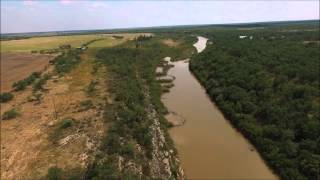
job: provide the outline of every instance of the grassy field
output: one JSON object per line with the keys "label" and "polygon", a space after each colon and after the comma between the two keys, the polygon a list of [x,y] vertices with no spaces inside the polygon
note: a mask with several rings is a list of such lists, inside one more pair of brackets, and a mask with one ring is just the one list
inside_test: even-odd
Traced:
{"label": "grassy field", "polygon": [[91,48],[96,48],[111,47],[122,43],[126,41],[126,39],[125,38],[121,39],[115,39],[111,37],[110,37],[100,40],[94,42],[88,45],[90,49]]}
{"label": "grassy field", "polygon": [[[96,47],[101,47],[110,46],[114,44],[115,43],[119,43],[123,42],[128,39],[132,38],[138,35],[139,34],[93,34],[91,35],[82,35],[62,36],[40,37],[36,37],[28,39],[15,40],[5,41],[1,41],[1,52],[29,52],[33,50],[43,50],[56,48],[64,44],[69,44],[73,47],[77,47],[82,45],[83,44],[92,40],[97,39],[105,38],[104,40],[98,41],[95,42],[91,44],[91,46]],[[116,39],[112,37],[114,35],[122,36],[125,38],[121,39]]]}
{"label": "grassy field", "polygon": [[96,39],[104,37],[104,35],[75,35],[73,36],[63,36],[41,37],[36,37],[28,39],[15,40],[7,41],[1,41],[1,52],[27,52],[33,50],[39,50],[56,48],[60,45],[66,44],[70,44],[71,46],[75,47],[79,46],[85,42]]}
{"label": "grassy field", "polygon": [[[118,45],[127,41],[127,40],[131,40],[140,35],[144,35],[148,36],[153,34],[147,33],[129,33],[127,34],[117,34],[109,35],[110,37],[100,40],[94,42],[88,45],[91,48],[96,48],[98,49],[106,47],[111,47],[117,45]],[[122,38],[118,38],[118,39],[111,36],[122,36]]]}

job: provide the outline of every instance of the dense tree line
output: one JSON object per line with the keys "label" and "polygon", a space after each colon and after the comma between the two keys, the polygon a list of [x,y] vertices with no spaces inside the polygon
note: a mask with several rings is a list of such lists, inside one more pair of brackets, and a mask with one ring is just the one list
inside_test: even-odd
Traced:
{"label": "dense tree line", "polygon": [[[191,61],[190,68],[209,94],[233,125],[255,144],[261,154],[271,167],[284,179],[301,179],[318,180],[320,176],[320,107],[319,80],[320,74],[319,29],[315,31],[284,31],[278,30],[236,31],[232,30],[226,31],[207,32],[206,36],[214,43],[208,45],[205,51],[194,57]],[[239,35],[247,35],[247,38],[239,39]]]}

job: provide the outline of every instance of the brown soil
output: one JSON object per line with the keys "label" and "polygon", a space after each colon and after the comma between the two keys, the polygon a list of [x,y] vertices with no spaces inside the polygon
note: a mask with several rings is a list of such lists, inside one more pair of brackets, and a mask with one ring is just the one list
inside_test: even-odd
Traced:
{"label": "brown soil", "polygon": [[1,82],[1,92],[6,92],[11,90],[11,87],[14,82],[21,80],[25,78],[31,74],[32,72],[39,71],[43,70],[48,64],[49,60],[50,60],[55,56],[49,55],[34,54],[26,53],[1,53],[0,64],[1,62],[1,72],[0,76]]}
{"label": "brown soil", "polygon": [[[105,71],[102,67],[94,77],[91,73],[93,62],[84,53],[81,64],[69,74],[62,78],[54,77],[47,82],[46,89],[43,93],[41,103],[32,102],[28,101],[28,97],[32,95],[31,87],[21,92],[15,92],[15,98],[11,101],[1,105],[1,114],[13,107],[17,108],[21,115],[13,120],[1,120],[1,179],[5,180],[22,179],[38,179],[45,176],[49,167],[56,166],[67,170],[78,168],[83,169],[93,158],[97,152],[97,148],[106,128],[104,125],[101,110],[104,105],[103,99],[105,86]],[[42,56],[35,61],[33,57],[29,57],[36,65],[25,67],[21,64],[33,64],[26,60],[16,63],[17,69],[31,72],[38,68],[45,66],[49,58],[48,56]],[[66,118],[73,118],[75,123],[70,127],[60,132],[61,134],[55,143],[52,136],[59,126],[59,124]],[[97,92],[100,96],[88,97],[85,92],[85,89],[92,80],[98,81]],[[88,110],[81,110],[81,102],[88,99],[92,100],[94,106]],[[15,63],[6,63],[14,67]],[[49,67],[47,71],[51,71],[52,67]],[[19,60],[18,55],[14,59]],[[4,62],[8,61],[8,56]]]}

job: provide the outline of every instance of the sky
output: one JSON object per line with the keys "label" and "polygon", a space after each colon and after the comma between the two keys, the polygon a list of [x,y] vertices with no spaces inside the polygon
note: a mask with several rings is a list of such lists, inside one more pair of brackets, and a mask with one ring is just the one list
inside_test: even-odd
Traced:
{"label": "sky", "polygon": [[1,33],[37,32],[50,31],[79,30],[104,29],[142,27],[178,25],[205,24],[216,24],[271,21],[298,20],[319,19],[319,1],[317,0],[253,0],[233,0],[221,1],[217,0],[205,1],[165,1],[161,0],[155,1],[150,1],[146,0],[142,1],[93,1],[71,0],[28,0],[24,1],[12,0],[1,0]]}

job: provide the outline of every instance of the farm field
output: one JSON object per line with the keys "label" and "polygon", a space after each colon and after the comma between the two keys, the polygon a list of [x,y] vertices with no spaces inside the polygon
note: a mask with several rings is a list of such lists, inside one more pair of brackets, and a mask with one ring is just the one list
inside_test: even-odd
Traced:
{"label": "farm field", "polygon": [[23,79],[25,78],[33,72],[40,71],[42,71],[48,64],[50,60],[54,58],[54,56],[50,55],[35,54],[23,53],[1,53],[1,57],[0,61],[1,65],[1,72],[0,76],[1,82],[1,92],[5,92],[10,91],[13,83]]}
{"label": "farm field", "polygon": [[77,47],[82,45],[85,42],[104,37],[104,35],[74,35],[72,36],[61,36],[39,37],[35,37],[27,39],[13,40],[5,41],[1,41],[1,52],[29,52],[33,50],[40,50],[51,49],[59,47],[59,45],[68,44],[69,44],[73,47]]}
{"label": "farm field", "polygon": [[[59,36],[39,37],[35,37],[27,39],[12,40],[6,41],[1,41],[1,52],[29,52],[35,50],[45,50],[50,49],[57,48],[61,45],[69,44],[73,47],[79,47],[84,43],[97,39],[104,39],[103,42],[105,43],[109,43],[116,42],[116,40],[111,36],[123,36],[125,41],[126,40],[132,38],[140,34],[92,34],[88,35],[79,35]],[[104,46],[104,44],[102,43],[97,43],[97,44],[93,46]],[[113,40],[114,41],[109,41],[109,40]]]}

